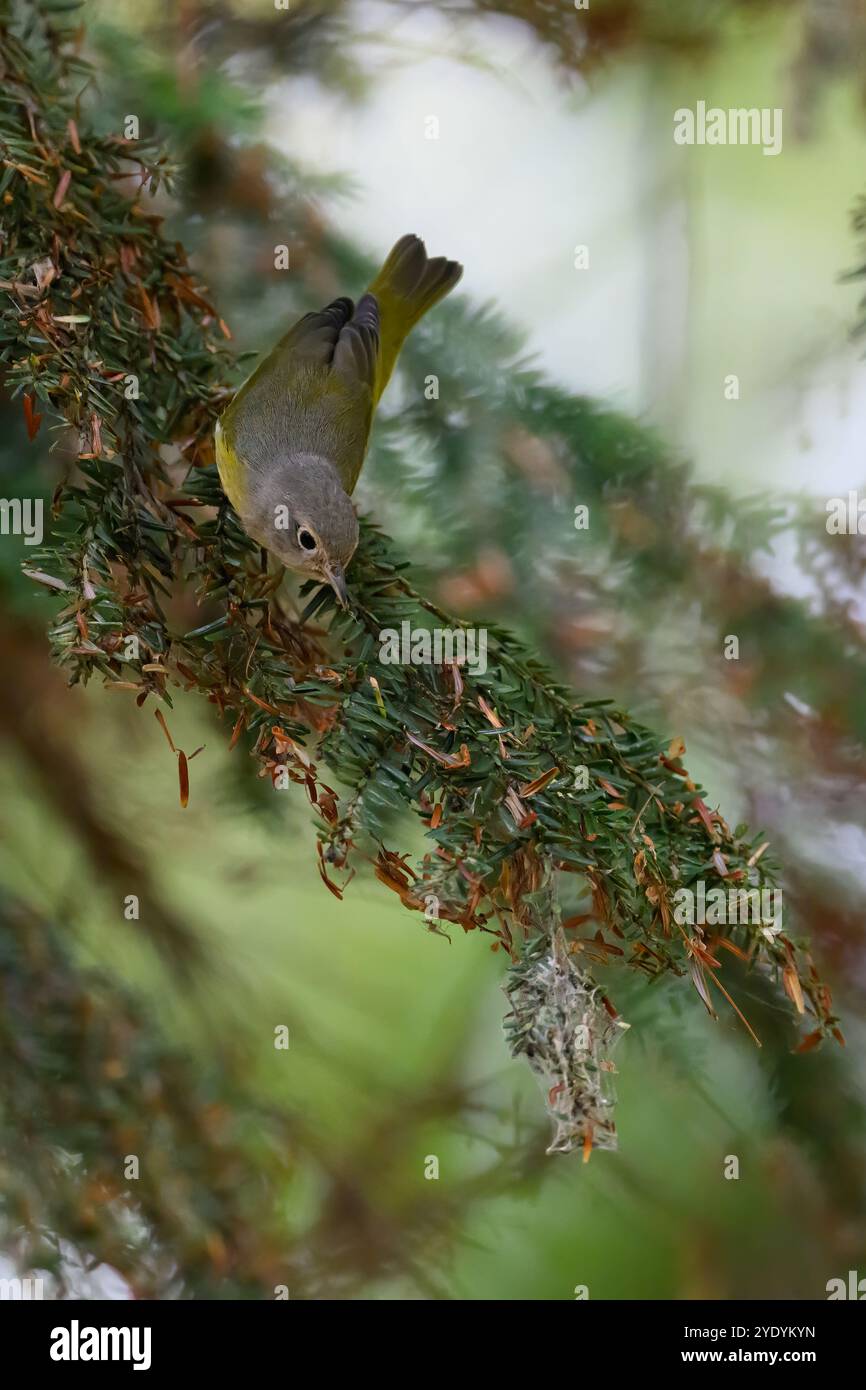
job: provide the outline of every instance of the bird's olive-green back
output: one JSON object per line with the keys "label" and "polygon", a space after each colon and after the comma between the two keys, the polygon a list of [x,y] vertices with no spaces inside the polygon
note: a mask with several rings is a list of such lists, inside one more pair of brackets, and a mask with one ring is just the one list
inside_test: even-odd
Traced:
{"label": "bird's olive-green back", "polygon": [[333,372],[331,361],[322,361],[299,341],[295,329],[280,342],[240,390],[221,419],[221,433],[230,450],[237,456],[241,467],[265,473],[275,461],[290,454],[311,453],[328,457],[334,464],[347,491],[353,491],[366,449],[374,409],[371,385],[350,372]]}
{"label": "bird's olive-green back", "polygon": [[230,500],[242,511],[243,493],[249,489],[248,470],[265,475],[275,462],[289,455],[314,454],[331,459],[348,494],[354,490],[367,448],[374,409],[389,379],[405,338],[418,319],[458,282],[463,267],[442,257],[429,259],[421,239],[411,235],[397,242],[368,292],[355,304],[343,297],[321,310],[304,316],[275,347],[239,391],[221,418],[217,461]]}

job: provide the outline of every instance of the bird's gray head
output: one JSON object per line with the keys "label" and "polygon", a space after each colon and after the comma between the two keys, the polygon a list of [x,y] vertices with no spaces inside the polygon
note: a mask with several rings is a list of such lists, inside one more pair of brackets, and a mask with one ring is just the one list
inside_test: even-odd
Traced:
{"label": "bird's gray head", "polygon": [[255,477],[250,498],[250,533],[287,567],[308,578],[317,578],[330,583],[342,605],[347,606],[345,572],[357,546],[359,529],[356,513],[333,464],[324,457],[310,454],[294,454]]}

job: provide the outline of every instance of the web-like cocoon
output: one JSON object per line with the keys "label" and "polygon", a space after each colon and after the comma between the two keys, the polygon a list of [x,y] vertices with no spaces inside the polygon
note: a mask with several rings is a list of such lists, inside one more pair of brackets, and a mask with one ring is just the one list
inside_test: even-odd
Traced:
{"label": "web-like cocoon", "polygon": [[602,992],[587,974],[578,969],[568,954],[560,928],[552,936],[540,935],[526,947],[521,961],[510,970],[505,988],[513,1009],[504,1024],[511,1054],[526,1056],[545,1093],[545,1103],[555,1129],[547,1153],[570,1152],[582,1147],[587,1157],[591,1147],[608,1150],[617,1149],[612,1076],[615,1070],[608,1057],[628,1025],[610,1016],[602,1001]]}

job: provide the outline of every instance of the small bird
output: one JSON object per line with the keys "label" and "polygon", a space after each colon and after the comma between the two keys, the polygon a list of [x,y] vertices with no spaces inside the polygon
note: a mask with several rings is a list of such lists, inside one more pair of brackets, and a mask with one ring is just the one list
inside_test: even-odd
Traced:
{"label": "small bird", "polygon": [[359,526],[351,499],[366,453],[374,411],[390,377],[403,342],[417,321],[459,282],[463,266],[443,257],[429,258],[422,240],[410,233],[396,243],[374,281],[357,302],[342,296],[319,311],[307,313],[296,323],[242,385],[218,421],[214,440],[221,483],[247,534],[295,572],[330,583],[341,605],[348,606],[345,572],[358,543]]}

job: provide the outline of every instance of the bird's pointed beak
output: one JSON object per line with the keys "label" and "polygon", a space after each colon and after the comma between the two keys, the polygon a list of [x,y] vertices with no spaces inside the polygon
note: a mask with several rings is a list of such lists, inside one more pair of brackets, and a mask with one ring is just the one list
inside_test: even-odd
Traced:
{"label": "bird's pointed beak", "polygon": [[348,594],[344,572],[340,564],[324,565],[323,570],[324,576],[332,588],[341,607],[348,610],[349,606]]}

